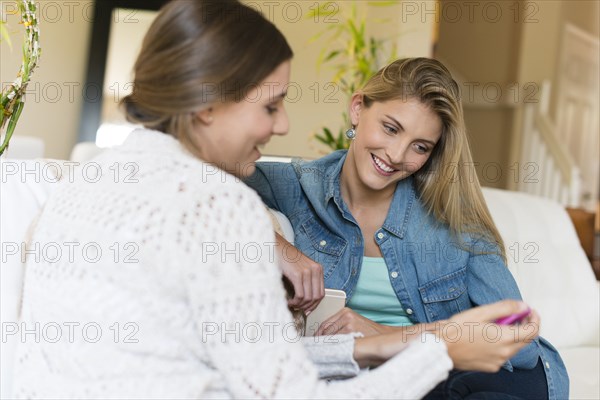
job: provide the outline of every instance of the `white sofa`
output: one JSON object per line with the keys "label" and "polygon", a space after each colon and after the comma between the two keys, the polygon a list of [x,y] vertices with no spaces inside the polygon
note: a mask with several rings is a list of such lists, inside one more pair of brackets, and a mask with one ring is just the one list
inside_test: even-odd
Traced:
{"label": "white sofa", "polygon": [[[540,313],[542,320],[541,333],[559,349],[567,366],[571,380],[570,399],[600,399],[600,290],[589,263],[580,245],[574,229],[566,212],[560,205],[552,201],[526,194],[493,189],[484,189],[484,193],[493,217],[506,243],[510,269],[516,278],[525,300]],[[31,222],[39,212],[47,197],[57,185],[52,175],[56,170],[57,163],[46,161],[14,161],[0,159],[2,173],[0,196],[2,256],[1,283],[1,317],[3,333],[0,352],[2,360],[0,382],[1,398],[9,398],[11,389],[14,348],[19,339],[19,335],[5,335],[5,327],[13,327],[18,320],[23,268],[18,256],[7,256],[11,243],[21,243]],[[38,180],[33,178],[35,174],[25,175],[6,171],[15,167],[32,171],[39,170]],[[285,229],[286,222],[283,216],[282,220]]]}

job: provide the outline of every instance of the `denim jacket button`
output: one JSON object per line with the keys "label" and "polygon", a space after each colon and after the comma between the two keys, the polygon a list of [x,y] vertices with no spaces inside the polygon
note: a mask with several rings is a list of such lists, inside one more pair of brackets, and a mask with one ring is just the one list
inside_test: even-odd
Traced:
{"label": "denim jacket button", "polygon": [[379,239],[383,239],[384,238],[384,234],[381,232],[380,231],[377,235],[377,236]]}
{"label": "denim jacket button", "polygon": [[414,314],[413,313],[413,310],[409,308],[407,310],[406,308],[406,313],[410,315]]}
{"label": "denim jacket button", "polygon": [[325,240],[321,240],[319,243],[319,245],[323,247],[326,246],[327,242]]}
{"label": "denim jacket button", "polygon": [[548,361],[546,361],[545,364],[546,368],[549,369],[550,369],[550,365]]}
{"label": "denim jacket button", "polygon": [[394,271],[391,273],[391,277],[393,278],[397,278],[398,276],[398,272]]}

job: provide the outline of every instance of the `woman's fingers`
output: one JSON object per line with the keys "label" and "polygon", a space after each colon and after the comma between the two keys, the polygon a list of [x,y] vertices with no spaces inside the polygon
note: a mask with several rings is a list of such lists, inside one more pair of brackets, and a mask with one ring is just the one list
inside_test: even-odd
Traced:
{"label": "woman's fingers", "polygon": [[[473,370],[488,372],[496,372],[509,359],[538,336],[540,324],[540,317],[534,310],[520,323],[509,325],[499,325],[493,322],[499,318],[518,313],[527,309],[526,305],[520,301],[509,300],[474,308],[454,316],[444,325],[438,334],[446,341],[450,355],[458,369]],[[459,335],[453,334],[450,327],[458,331]]]}
{"label": "woman's fingers", "polygon": [[312,280],[311,284],[313,292],[313,302],[312,309],[316,308],[316,307],[325,294],[324,289],[324,282],[322,266],[319,264],[317,264],[318,267],[313,270],[312,276]]}
{"label": "woman's fingers", "polygon": [[344,308],[335,314],[324,321],[320,324],[314,336],[336,335],[335,334],[341,333],[342,327],[343,329],[342,319]]}
{"label": "woman's fingers", "polygon": [[294,290],[294,296],[288,301],[288,305],[293,308],[300,309],[306,312],[314,310],[324,295],[323,269],[320,264],[313,261],[279,235],[275,235],[279,247],[282,251],[280,261],[283,275],[289,280]]}
{"label": "woman's fingers", "polygon": [[395,331],[395,327],[385,326],[375,322],[359,314],[347,307],[346,307],[322,323],[317,331],[316,335],[322,334],[325,335],[338,334],[354,332],[359,332],[366,336],[372,336]]}
{"label": "woman's fingers", "polygon": [[500,318],[521,312],[527,309],[527,306],[524,302],[516,300],[504,300],[494,303],[475,307],[462,313],[456,315],[455,317],[464,322],[492,322]]}
{"label": "woman's fingers", "polygon": [[518,330],[518,335],[519,341],[523,343],[523,347],[528,344],[532,342],[539,334],[541,320],[539,314],[533,309],[530,314],[525,321],[515,326]]}

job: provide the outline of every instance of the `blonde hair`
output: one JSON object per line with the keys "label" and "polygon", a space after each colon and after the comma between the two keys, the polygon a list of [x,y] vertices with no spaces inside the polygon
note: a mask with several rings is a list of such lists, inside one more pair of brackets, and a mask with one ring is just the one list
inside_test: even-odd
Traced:
{"label": "blonde hair", "polygon": [[191,137],[196,112],[205,109],[218,102],[241,102],[250,88],[259,84],[283,62],[292,58],[293,53],[285,38],[277,28],[254,9],[232,0],[175,0],[166,4],[153,22],[144,39],[141,50],[134,67],[133,93],[122,100],[127,120],[172,135],[178,139],[193,153],[198,154],[196,146]]}
{"label": "blonde hair", "polygon": [[[438,115],[442,123],[442,131],[441,136],[426,164],[413,175],[420,198],[428,212],[434,215],[437,220],[448,225],[451,231],[462,244],[462,234],[466,233],[497,247],[490,252],[500,254],[506,263],[504,243],[492,219],[482,194],[469,147],[459,89],[447,68],[437,60],[425,58],[408,58],[394,61],[379,71],[369,80],[361,91],[364,105],[369,108],[372,103],[398,99],[417,99]],[[484,253],[490,253],[489,248]]]}

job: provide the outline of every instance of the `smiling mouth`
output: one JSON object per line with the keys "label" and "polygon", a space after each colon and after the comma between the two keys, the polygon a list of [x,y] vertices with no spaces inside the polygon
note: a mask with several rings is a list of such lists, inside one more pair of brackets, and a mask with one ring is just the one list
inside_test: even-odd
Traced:
{"label": "smiling mouth", "polygon": [[371,155],[371,156],[375,165],[377,170],[382,174],[388,176],[393,174],[393,173],[399,171],[387,165],[384,161],[372,154]]}

